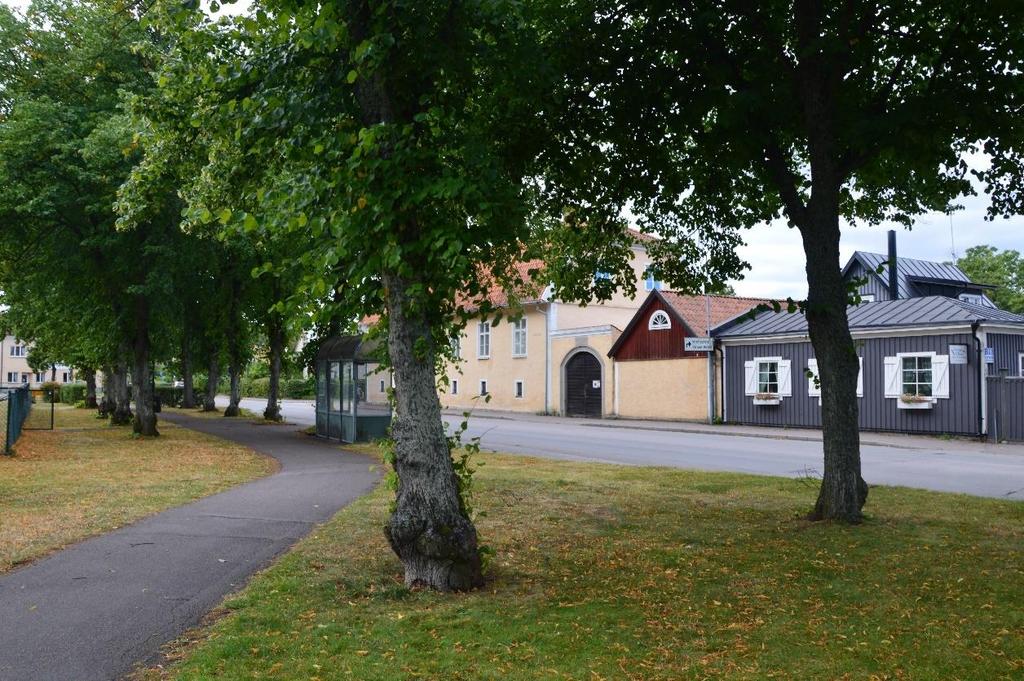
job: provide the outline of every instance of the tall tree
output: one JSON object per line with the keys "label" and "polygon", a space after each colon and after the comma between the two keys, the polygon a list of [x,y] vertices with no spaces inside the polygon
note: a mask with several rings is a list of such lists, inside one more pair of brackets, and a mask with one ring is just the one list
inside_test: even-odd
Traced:
{"label": "tall tree", "polygon": [[1020,314],[1024,314],[1024,259],[1017,250],[1000,250],[992,246],[980,245],[969,248],[963,256],[958,259],[956,263],[974,282],[993,285],[997,287],[986,295],[1000,308]]}
{"label": "tall tree", "polygon": [[868,489],[861,475],[856,389],[858,364],[846,312],[851,293],[840,275],[839,246],[843,222],[892,220],[906,224],[923,211],[955,209],[956,197],[973,192],[964,155],[983,146],[994,161],[990,170],[980,173],[995,197],[993,215],[1012,211],[1017,192],[1006,178],[1020,178],[1021,107],[1024,102],[1024,4],[1007,0],[976,4],[940,0],[930,2],[775,0],[754,3],[719,0],[636,2],[585,0],[550,4],[551,40],[566,59],[567,85],[556,167],[587,168],[593,176],[577,193],[628,195],[641,222],[659,230],[666,220],[688,226],[713,225],[725,235],[782,216],[800,232],[807,264],[808,298],[800,303],[821,372],[825,467],[820,491],[811,518],[859,522]]}

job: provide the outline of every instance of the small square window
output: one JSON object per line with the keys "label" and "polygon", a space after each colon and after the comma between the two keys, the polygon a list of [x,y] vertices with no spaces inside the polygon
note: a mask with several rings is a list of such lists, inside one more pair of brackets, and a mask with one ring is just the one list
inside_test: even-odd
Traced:
{"label": "small square window", "polygon": [[515,398],[520,399],[524,397],[524,380],[515,380]]}

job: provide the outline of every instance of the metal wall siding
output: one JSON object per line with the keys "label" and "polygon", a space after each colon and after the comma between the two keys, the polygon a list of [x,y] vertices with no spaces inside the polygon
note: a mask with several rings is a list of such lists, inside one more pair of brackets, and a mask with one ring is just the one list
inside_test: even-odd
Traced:
{"label": "metal wall siding", "polygon": [[997,334],[991,333],[987,335],[987,345],[993,348],[995,356],[995,364],[988,367],[990,374],[999,375],[1001,371],[1005,369],[1008,376],[1020,376],[1019,355],[1024,352],[1024,334]]}
{"label": "metal wall siding", "polygon": [[858,289],[861,295],[867,294],[874,295],[876,302],[890,300],[889,290],[887,286],[883,284],[875,274],[867,272],[859,263],[853,266],[848,274],[849,280],[866,277],[868,281]]}
{"label": "metal wall siding", "polygon": [[[861,428],[868,430],[929,433],[976,434],[978,430],[978,360],[970,334],[948,334],[935,336],[895,337],[857,341],[858,353],[863,359],[864,397],[859,398],[859,420]],[[808,359],[815,357],[810,342],[796,343],[729,346],[726,358],[726,378],[727,414],[730,422],[774,426],[821,427],[821,409],[818,398],[807,396],[807,380],[804,373]],[[884,358],[898,353],[931,351],[946,355],[950,344],[968,344],[969,365],[950,365],[950,399],[938,399],[932,410],[899,410],[895,399],[884,397]],[[781,405],[772,407],[754,406],[751,397],[744,394],[744,363],[754,358],[779,356],[792,361],[793,397],[783,398]]]}
{"label": "metal wall siding", "polygon": [[1024,441],[1024,418],[1020,418],[1024,411],[1024,378],[990,376],[987,380],[989,398],[988,403],[988,434],[990,439],[1000,441],[1007,440]]}

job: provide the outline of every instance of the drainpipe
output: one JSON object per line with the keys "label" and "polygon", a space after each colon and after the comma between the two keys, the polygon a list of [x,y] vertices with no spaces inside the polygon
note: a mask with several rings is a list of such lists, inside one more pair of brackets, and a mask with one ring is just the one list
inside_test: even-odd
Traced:
{"label": "drainpipe", "polygon": [[986,365],[981,340],[977,335],[979,326],[979,322],[976,321],[971,323],[971,331],[975,346],[978,363],[977,376],[979,396],[979,406],[977,423],[978,425],[978,435],[980,439],[984,439],[987,434],[987,387],[984,375]]}
{"label": "drainpipe", "polygon": [[549,300],[546,305],[545,314],[545,397],[544,406],[545,414],[551,414],[551,348],[550,321],[552,304]]}

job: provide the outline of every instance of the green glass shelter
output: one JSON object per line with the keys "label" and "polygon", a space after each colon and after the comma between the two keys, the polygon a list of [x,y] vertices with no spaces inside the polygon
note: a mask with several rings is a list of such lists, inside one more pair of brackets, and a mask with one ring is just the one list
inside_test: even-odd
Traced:
{"label": "green glass shelter", "polygon": [[365,341],[360,335],[345,335],[326,339],[321,345],[316,356],[316,432],[318,436],[349,443],[370,441],[386,436],[393,415],[387,393],[391,383],[390,372],[382,370],[376,357],[377,343]]}

